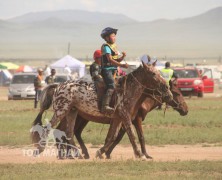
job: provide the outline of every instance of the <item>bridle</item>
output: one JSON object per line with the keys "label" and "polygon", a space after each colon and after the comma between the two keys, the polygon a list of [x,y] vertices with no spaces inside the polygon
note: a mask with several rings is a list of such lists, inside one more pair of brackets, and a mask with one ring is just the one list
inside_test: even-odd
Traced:
{"label": "bridle", "polygon": [[180,106],[186,103],[185,102],[185,101],[177,103],[179,102],[177,102],[173,99],[172,101],[177,105],[175,106],[170,105],[172,106],[170,107],[173,107],[175,109],[176,109],[180,110]]}
{"label": "bridle", "polygon": [[[160,90],[159,91],[160,85],[159,88],[155,89],[145,87],[144,85],[139,82],[137,78],[132,74],[134,73],[132,73],[128,75],[131,75],[138,84],[145,89],[149,91],[151,91],[151,93],[147,93],[143,91],[143,95],[144,94],[148,96],[149,96],[161,104],[164,102],[162,102],[157,99],[156,100],[156,96],[160,97],[162,99],[165,97],[163,92],[162,94]],[[160,95],[155,94],[157,93]]]}
{"label": "bridle", "polygon": [[[157,99],[156,100],[156,96],[159,96],[154,94],[156,94],[156,93],[160,94],[161,99],[163,99],[163,93],[161,93],[160,89],[159,91],[160,85],[159,88],[156,89],[152,88],[148,88],[138,81],[138,79],[133,75],[133,71],[132,73],[128,74],[128,76],[126,76],[126,78],[127,80],[127,77],[131,75],[136,82],[144,89],[142,93],[143,94],[147,95],[148,96],[149,96],[154,99],[161,104],[163,103],[161,102]],[[126,82],[126,79],[125,81],[125,82],[123,90],[124,93],[122,94],[125,94]],[[144,92],[145,89],[151,92],[152,93],[148,93]],[[119,104],[118,102],[114,108],[116,111],[116,109]]]}

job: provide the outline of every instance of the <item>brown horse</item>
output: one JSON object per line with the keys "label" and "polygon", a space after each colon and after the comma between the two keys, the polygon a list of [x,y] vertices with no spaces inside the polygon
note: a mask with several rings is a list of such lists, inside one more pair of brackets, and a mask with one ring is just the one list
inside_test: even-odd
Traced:
{"label": "brown horse", "polygon": [[[120,129],[123,125],[128,135],[136,157],[143,157],[143,156],[137,146],[132,125],[132,121],[142,103],[141,97],[146,90],[148,93],[143,95],[148,96],[158,91],[162,96],[170,101],[172,99],[172,95],[165,81],[161,76],[158,70],[152,65],[147,65],[143,63],[143,66],[141,66],[124,78],[126,78],[123,90],[117,93],[117,102],[115,108],[115,113],[111,116],[107,116],[99,111],[97,103],[98,102],[96,92],[92,87],[92,83],[88,83],[82,80],[76,81],[69,81],[59,85],[58,86],[53,94],[53,104],[54,114],[48,126],[46,127],[54,127],[59,122],[65,118],[67,119],[67,126],[66,131],[67,137],[71,139],[69,143],[74,145],[73,138],[73,130],[75,125],[77,113],[82,117],[88,120],[96,122],[102,122],[110,125],[105,145],[97,151],[97,156],[99,157],[106,152],[116,139]],[[51,88],[49,85],[43,92],[41,107],[40,111],[32,125],[41,124],[42,115],[46,109],[43,105],[46,104],[49,108],[52,102],[46,103],[48,99],[46,95]],[[38,135],[32,133],[33,141],[34,142],[39,139]],[[40,151],[44,151],[44,147],[37,147]]]}
{"label": "brown horse", "polygon": [[[148,155],[147,150],[146,152],[145,141],[142,126],[142,122],[145,118],[147,114],[158,106],[165,102],[163,98],[159,95],[157,94],[153,94],[155,95],[149,95],[149,97],[145,97],[143,94],[141,97],[142,100],[143,98],[143,102],[140,108],[139,108],[135,118],[132,123],[135,127],[139,140],[141,147],[142,154],[144,154],[146,158],[152,158],[152,157]],[[170,89],[173,95],[173,100],[168,102],[168,105],[172,106],[175,110],[179,112],[182,117],[188,113],[188,108],[186,103],[181,93],[177,87],[176,86],[176,85],[171,82],[170,83]],[[89,154],[87,149],[81,136],[83,129],[85,128],[89,121],[78,115],[77,118],[74,130],[74,133],[77,139],[82,150],[82,154],[84,154],[84,158],[87,159],[89,158]],[[117,138],[113,144],[111,145],[106,153],[106,158],[110,158],[110,155],[115,146],[120,142],[125,133],[125,131],[124,127],[122,127],[119,132]],[[57,128],[63,131],[65,131],[66,127],[66,119],[59,124]]]}

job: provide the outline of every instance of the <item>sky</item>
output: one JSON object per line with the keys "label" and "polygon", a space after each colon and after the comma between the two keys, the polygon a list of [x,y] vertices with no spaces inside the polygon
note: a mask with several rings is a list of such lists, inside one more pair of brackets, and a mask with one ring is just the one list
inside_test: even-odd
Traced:
{"label": "sky", "polygon": [[222,6],[222,0],[0,0],[0,19],[8,19],[17,16],[25,14],[30,12],[47,11],[61,10],[68,9],[77,9],[81,10],[94,11],[114,13],[120,13],[125,15],[133,19],[140,21],[150,21],[158,19],[175,19],[189,17],[193,16],[198,15],[216,7]]}

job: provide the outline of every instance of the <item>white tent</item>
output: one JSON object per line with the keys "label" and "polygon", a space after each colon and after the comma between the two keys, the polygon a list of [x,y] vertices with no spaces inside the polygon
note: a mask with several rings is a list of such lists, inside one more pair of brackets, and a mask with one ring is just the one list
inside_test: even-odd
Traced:
{"label": "white tent", "polygon": [[0,69],[0,86],[7,85],[9,84],[12,78],[12,76],[10,72],[6,69],[2,69],[4,70]]}
{"label": "white tent", "polygon": [[50,65],[51,68],[56,69],[57,73],[64,73],[65,71],[65,67],[69,67],[71,69],[72,73],[78,73],[79,77],[80,78],[84,76],[85,72],[85,64],[78,60],[74,58],[69,55],[66,55],[66,56],[60,59],[54,63]]}

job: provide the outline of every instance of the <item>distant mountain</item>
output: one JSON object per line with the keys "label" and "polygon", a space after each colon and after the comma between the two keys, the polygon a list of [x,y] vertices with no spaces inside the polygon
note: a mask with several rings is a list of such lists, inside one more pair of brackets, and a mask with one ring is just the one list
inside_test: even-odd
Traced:
{"label": "distant mountain", "polygon": [[29,23],[45,21],[53,18],[66,22],[78,22],[90,24],[104,23],[109,22],[109,23],[113,23],[117,22],[123,24],[128,23],[132,23],[136,22],[136,21],[124,15],[120,14],[103,13],[99,12],[91,12],[79,10],[62,10],[58,11],[54,11],[48,12],[49,11],[42,12],[30,13],[17,17],[7,20],[11,22],[22,23]]}
{"label": "distant mountain", "polygon": [[222,55],[222,7],[218,7],[207,12],[194,17],[172,20],[161,19],[149,22],[139,22],[120,14],[115,14],[95,12],[91,12],[76,10],[68,10],[45,12],[30,13],[4,21],[0,20],[0,58],[3,57],[60,57],[66,53],[67,49],[67,43],[71,41],[71,52],[77,57],[82,57],[91,56],[92,52],[100,47],[103,41],[100,37],[101,30],[108,25],[119,29],[117,39],[120,50],[126,50],[128,57],[137,57],[144,53],[149,53],[156,56],[184,56],[188,57],[199,56],[217,56]]}

